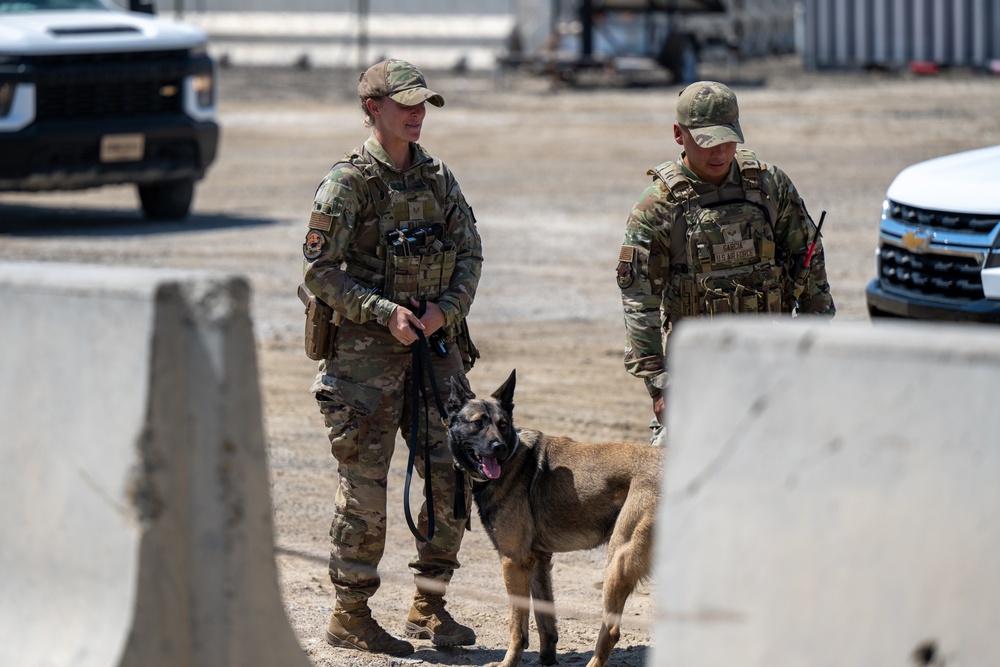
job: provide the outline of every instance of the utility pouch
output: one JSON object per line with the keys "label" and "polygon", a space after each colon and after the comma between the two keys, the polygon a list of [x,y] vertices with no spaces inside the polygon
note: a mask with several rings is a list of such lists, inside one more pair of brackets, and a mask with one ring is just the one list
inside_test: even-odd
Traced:
{"label": "utility pouch", "polygon": [[320,360],[332,358],[334,354],[334,344],[338,329],[338,325],[333,308],[311,293],[304,284],[300,284],[297,291],[300,299],[305,307],[305,316],[304,346],[307,357],[313,360]]}
{"label": "utility pouch", "polygon": [[471,371],[477,359],[481,356],[479,351],[473,342],[470,335],[467,320],[463,318],[458,327],[458,331],[455,340],[460,352],[465,372]]}

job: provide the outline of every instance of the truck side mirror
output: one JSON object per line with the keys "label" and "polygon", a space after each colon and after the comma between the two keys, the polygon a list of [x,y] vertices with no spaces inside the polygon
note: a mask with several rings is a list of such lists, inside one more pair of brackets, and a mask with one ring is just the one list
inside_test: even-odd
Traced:
{"label": "truck side mirror", "polygon": [[150,14],[155,14],[155,4],[154,0],[129,0],[129,11]]}

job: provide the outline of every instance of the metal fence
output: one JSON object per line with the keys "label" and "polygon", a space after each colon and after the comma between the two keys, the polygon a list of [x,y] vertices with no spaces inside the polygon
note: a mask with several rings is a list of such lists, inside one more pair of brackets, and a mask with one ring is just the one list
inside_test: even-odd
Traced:
{"label": "metal fence", "polygon": [[806,69],[842,68],[905,67],[914,62],[925,62],[948,67],[995,68],[1000,56],[1000,0],[804,0],[803,62]]}

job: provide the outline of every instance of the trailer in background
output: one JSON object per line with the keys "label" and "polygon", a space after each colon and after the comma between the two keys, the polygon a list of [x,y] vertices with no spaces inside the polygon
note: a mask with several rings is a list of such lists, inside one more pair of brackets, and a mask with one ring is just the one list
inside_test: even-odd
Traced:
{"label": "trailer in background", "polygon": [[[732,72],[738,70],[740,62],[748,59],[793,53],[797,49],[796,10],[801,4],[796,0],[520,0],[515,3],[516,27],[514,37],[524,36],[523,45],[514,39],[508,52],[500,57],[501,69],[526,68],[572,82],[588,72],[609,72],[627,80],[658,76],[669,83],[687,83],[698,79],[697,66],[704,61],[725,62]],[[546,17],[543,30],[540,17]]]}
{"label": "trailer in background", "polygon": [[996,72],[1000,66],[1000,0],[804,0],[803,64],[806,69],[895,69],[910,68],[921,73],[944,67],[963,67]]}

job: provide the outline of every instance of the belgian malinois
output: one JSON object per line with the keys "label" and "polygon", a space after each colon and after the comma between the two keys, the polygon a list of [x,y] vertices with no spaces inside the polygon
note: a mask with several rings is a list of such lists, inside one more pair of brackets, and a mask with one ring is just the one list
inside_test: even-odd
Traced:
{"label": "belgian malinois", "polygon": [[636,586],[649,572],[661,471],[661,450],[645,444],[617,442],[587,444],[526,429],[515,429],[513,422],[515,375],[514,371],[489,399],[476,399],[470,388],[453,380],[446,410],[450,416],[449,443],[457,466],[473,479],[472,491],[482,524],[500,555],[504,582],[510,599],[510,642],[501,667],[516,667],[528,645],[528,606],[531,599],[540,639],[539,662],[545,665],[556,664],[557,631],[551,581],[552,553],[589,549],[608,543],[603,586],[603,621],[589,667],[603,667],[620,636],[620,622],[625,602]]}

